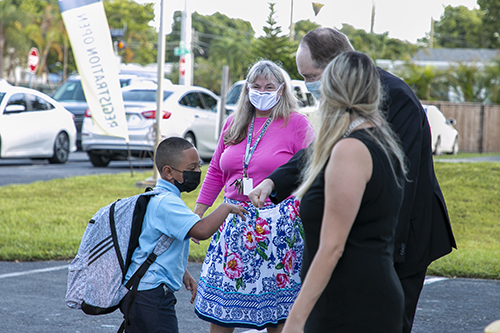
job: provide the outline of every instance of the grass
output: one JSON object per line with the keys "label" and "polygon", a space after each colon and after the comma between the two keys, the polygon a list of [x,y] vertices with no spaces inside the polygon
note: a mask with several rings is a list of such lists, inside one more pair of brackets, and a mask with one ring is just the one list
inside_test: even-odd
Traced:
{"label": "grass", "polygon": [[[32,183],[28,185],[13,185],[0,187],[0,260],[39,260],[72,259],[76,253],[83,233],[90,217],[101,207],[117,199],[139,193],[143,190],[134,185],[152,175],[152,171],[136,173],[131,178],[130,173],[86,176]],[[436,261],[429,267],[428,274],[440,276],[500,279],[500,265],[497,259],[500,255],[500,229],[498,225],[500,213],[500,163],[436,163],[435,168],[447,205],[458,248],[448,255]],[[204,240],[200,245],[191,244],[190,260],[199,261],[203,259],[209,242]],[[190,208],[194,208],[198,190],[187,194],[183,193],[182,198]],[[222,202],[222,195],[216,200],[215,207]],[[461,153],[455,158],[465,158]]]}

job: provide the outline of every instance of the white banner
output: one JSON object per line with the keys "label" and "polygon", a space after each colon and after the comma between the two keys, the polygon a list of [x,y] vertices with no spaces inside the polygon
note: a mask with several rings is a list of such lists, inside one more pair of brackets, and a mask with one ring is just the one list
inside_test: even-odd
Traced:
{"label": "white banner", "polygon": [[119,67],[113,51],[111,36],[103,4],[100,0],[58,0],[59,5],[75,58],[82,85],[94,123],[102,130],[102,134],[123,138],[129,142],[127,123],[119,80]]}

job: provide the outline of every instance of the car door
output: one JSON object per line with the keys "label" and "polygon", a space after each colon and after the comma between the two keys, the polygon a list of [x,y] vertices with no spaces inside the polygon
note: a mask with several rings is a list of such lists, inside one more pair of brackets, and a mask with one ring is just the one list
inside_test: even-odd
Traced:
{"label": "car door", "polygon": [[36,130],[38,134],[37,153],[40,153],[44,155],[50,155],[53,151],[55,139],[60,129],[60,122],[57,116],[55,107],[50,103],[41,97],[33,94],[26,94],[26,97],[31,115],[29,121]]}
{"label": "car door", "polygon": [[183,112],[190,114],[191,120],[191,124],[187,130],[194,132],[197,147],[201,155],[212,149],[212,145],[215,140],[215,128],[216,110],[206,109],[208,108],[205,104],[203,98],[205,94],[198,91],[194,91],[184,95],[179,103],[185,107]]}
{"label": "car door", "polygon": [[30,157],[37,150],[39,137],[36,125],[31,119],[32,113],[25,93],[14,93],[9,98],[3,111],[2,118],[0,122],[0,131],[2,138],[2,148],[1,157]]}

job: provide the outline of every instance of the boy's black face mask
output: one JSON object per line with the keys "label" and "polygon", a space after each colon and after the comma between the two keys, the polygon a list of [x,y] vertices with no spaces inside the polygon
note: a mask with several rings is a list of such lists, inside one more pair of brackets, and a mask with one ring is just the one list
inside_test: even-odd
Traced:
{"label": "boy's black face mask", "polygon": [[183,183],[179,183],[178,181],[174,179],[174,185],[178,188],[180,192],[190,192],[196,189],[200,183],[201,175],[201,171],[182,171],[183,175]]}

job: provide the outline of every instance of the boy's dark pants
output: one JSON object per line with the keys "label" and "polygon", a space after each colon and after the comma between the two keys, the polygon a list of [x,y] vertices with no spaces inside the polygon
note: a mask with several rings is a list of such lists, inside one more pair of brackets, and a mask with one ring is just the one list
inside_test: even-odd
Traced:
{"label": "boy's dark pants", "polygon": [[[128,333],[178,333],[178,324],[175,309],[176,299],[173,292],[165,285],[163,284],[154,289],[138,292],[136,298],[132,304],[126,321],[125,332]],[[120,305],[121,312],[125,314],[125,309],[128,304],[130,293],[128,293],[122,301]]]}

